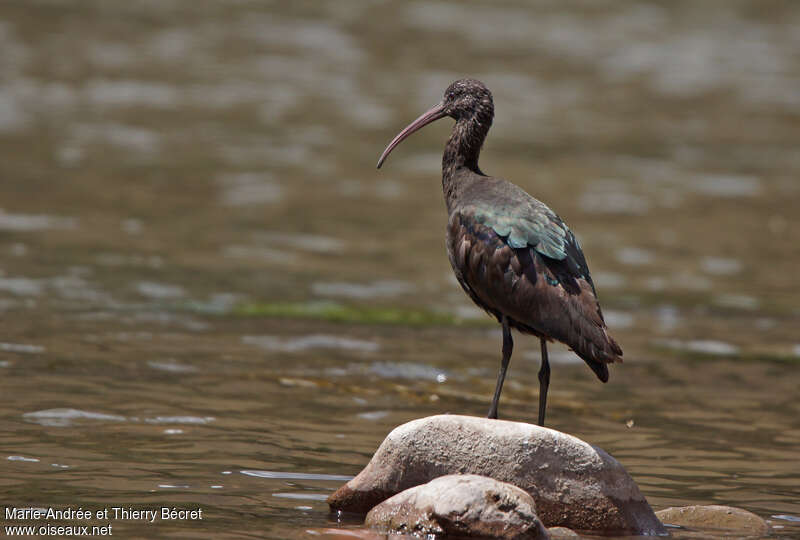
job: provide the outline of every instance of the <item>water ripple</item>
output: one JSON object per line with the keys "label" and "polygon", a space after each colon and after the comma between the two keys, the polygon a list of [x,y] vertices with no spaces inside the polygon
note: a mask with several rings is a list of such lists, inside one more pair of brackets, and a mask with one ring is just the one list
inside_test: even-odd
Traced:
{"label": "water ripple", "polygon": [[324,494],[308,493],[273,493],[272,496],[282,498],[303,500],[307,500],[326,501],[329,496]]}
{"label": "water ripple", "polygon": [[25,344],[9,343],[0,343],[0,351],[14,352],[18,353],[33,354],[41,353],[45,351],[44,347],[36,345]]}
{"label": "water ripple", "polygon": [[312,293],[323,296],[345,297],[360,299],[391,297],[409,293],[415,290],[414,285],[408,282],[396,280],[381,280],[366,284],[342,282],[319,282],[312,284]]}
{"label": "water ripple", "polygon": [[311,480],[332,481],[345,482],[351,480],[352,476],[311,473],[286,472],[278,471],[250,470],[241,470],[240,473],[249,476],[262,478],[300,480]]}
{"label": "water ripple", "polygon": [[77,222],[76,218],[34,214],[9,213],[0,208],[0,230],[13,231],[36,231],[50,229],[70,229],[76,227]]}
{"label": "water ripple", "polygon": [[703,354],[719,356],[730,356],[737,355],[740,351],[739,347],[726,342],[714,340],[696,340],[682,341],[674,339],[668,340],[659,340],[655,342],[659,345],[671,349]]}
{"label": "water ripple", "polygon": [[187,373],[196,372],[197,368],[191,365],[178,363],[174,361],[148,361],[146,364],[154,369],[175,373]]}
{"label": "water ripple", "polygon": [[123,416],[81,410],[69,408],[57,408],[25,413],[23,413],[23,418],[45,426],[68,426],[77,420],[108,421],[125,422],[127,419]]}
{"label": "water ripple", "polygon": [[40,460],[36,458],[31,458],[23,456],[13,455],[7,457],[7,460],[11,461],[26,462],[40,462]]}
{"label": "water ripple", "polygon": [[179,416],[160,416],[144,418],[132,417],[81,410],[70,408],[55,408],[51,409],[25,413],[21,416],[25,419],[44,426],[52,426],[63,427],[72,425],[77,421],[83,420],[94,421],[125,422],[143,422],[149,424],[208,424],[216,419],[210,416],[204,417],[177,415]]}
{"label": "water ripple", "polygon": [[242,336],[242,343],[253,345],[269,351],[292,352],[300,352],[318,348],[350,350],[365,352],[375,352],[381,347],[375,342],[337,336],[320,334],[291,338],[284,338],[277,336]]}

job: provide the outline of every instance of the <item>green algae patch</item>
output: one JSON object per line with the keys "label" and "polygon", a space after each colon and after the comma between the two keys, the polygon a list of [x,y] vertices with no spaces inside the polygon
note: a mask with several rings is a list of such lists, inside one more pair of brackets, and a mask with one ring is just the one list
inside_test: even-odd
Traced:
{"label": "green algae patch", "polygon": [[451,314],[422,309],[347,305],[331,302],[258,302],[241,304],[232,309],[234,315],[245,317],[262,317],[319,320],[335,322],[413,326],[456,326],[465,325],[486,326],[492,324],[491,319],[464,319]]}

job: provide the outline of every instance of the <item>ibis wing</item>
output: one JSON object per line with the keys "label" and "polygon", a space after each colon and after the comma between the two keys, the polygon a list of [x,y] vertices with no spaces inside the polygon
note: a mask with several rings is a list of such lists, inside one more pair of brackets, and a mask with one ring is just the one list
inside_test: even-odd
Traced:
{"label": "ibis wing", "polygon": [[459,281],[465,290],[476,303],[497,317],[507,315],[518,329],[565,343],[584,359],[602,380],[609,378],[606,363],[621,360],[622,351],[616,342],[608,335],[600,307],[584,256],[577,240],[560,218],[543,204],[533,200],[541,206],[521,219],[512,219],[520,210],[502,213],[502,207],[494,207],[490,212],[484,207],[471,205],[458,209],[451,215],[448,234],[450,259]]}
{"label": "ibis wing", "polygon": [[570,237],[574,240],[572,234],[562,220],[548,207],[536,199],[528,197],[527,200],[509,201],[499,207],[491,205],[483,205],[477,204],[465,210],[473,215],[476,221],[490,227],[499,235],[506,238],[509,245],[513,248],[532,247],[539,253],[555,260],[564,260],[567,256],[567,249]]}
{"label": "ibis wing", "polygon": [[587,281],[596,295],[584,254],[577,239],[561,218],[547,206],[512,184],[508,184],[519,191],[501,199],[469,205],[458,211],[464,216],[469,216],[470,220],[490,228],[498,235],[503,238],[511,248],[520,249],[530,248],[543,257],[544,261],[571,292],[577,293],[579,288],[575,280],[582,279]]}
{"label": "ibis wing", "polygon": [[514,184],[495,177],[483,177],[480,181],[471,183],[463,195],[463,200],[471,202],[460,209],[461,213],[471,215],[477,222],[492,228],[497,234],[505,238],[512,248],[532,247],[540,254],[555,260],[565,260],[568,256],[568,245],[574,238],[563,220],[545,204],[536,199]]}

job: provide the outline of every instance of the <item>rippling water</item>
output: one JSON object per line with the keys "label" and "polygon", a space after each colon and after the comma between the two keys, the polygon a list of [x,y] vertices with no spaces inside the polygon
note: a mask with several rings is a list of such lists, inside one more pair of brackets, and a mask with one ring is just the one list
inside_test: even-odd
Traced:
{"label": "rippling water", "polygon": [[[11,0],[0,5],[0,383],[0,441],[4,503],[21,507],[203,508],[203,521],[114,521],[114,534],[153,537],[317,537],[326,529],[358,527],[328,515],[325,497],[362,467],[388,431],[407,420],[443,412],[485,415],[499,362],[500,332],[463,295],[450,273],[443,246],[445,216],[439,186],[440,153],[450,127],[444,121],[407,140],[379,173],[373,167],[385,143],[462,75],[480,77],[494,92],[497,115],[481,161],[484,171],[513,180],[557,210],[581,237],[613,332],[625,349],[625,361],[602,386],[570,351],[554,347],[549,424],[605,448],[628,468],[654,507],[709,503],[738,505],[769,519],[772,537],[800,536],[800,416],[798,251],[800,64],[800,8],[791,2],[615,3],[429,2],[76,2]],[[532,422],[536,415],[538,343],[520,338],[501,404],[501,417]]]}

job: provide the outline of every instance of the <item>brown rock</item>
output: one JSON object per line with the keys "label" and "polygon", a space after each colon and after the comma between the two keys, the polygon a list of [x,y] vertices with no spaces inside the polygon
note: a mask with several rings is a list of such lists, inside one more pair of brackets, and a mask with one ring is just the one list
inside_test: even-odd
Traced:
{"label": "brown rock", "polygon": [[499,539],[532,540],[543,540],[551,538],[535,513],[535,503],[529,494],[515,486],[486,477],[474,475],[447,475],[401,492],[377,505],[367,514],[365,524],[385,532],[413,534],[418,536],[437,535]]}
{"label": "brown rock", "polygon": [[768,533],[769,527],[765,520],[753,513],[742,509],[728,506],[712,505],[697,505],[682,507],[672,507],[656,512],[657,517],[664,523],[681,526],[692,529],[701,529],[708,532],[727,532],[735,531],[738,536],[746,537],[750,536],[761,537]]}
{"label": "brown rock", "polygon": [[602,450],[561,432],[529,424],[455,415],[440,415],[413,421],[398,427],[388,435],[364,470],[328,498],[331,509],[364,513],[380,502],[408,488],[426,483],[437,477],[457,473],[487,476],[522,488],[534,498],[539,519],[548,527],[561,526],[576,530],[605,534],[632,535],[665,534],[665,530],[633,481],[619,462]]}

